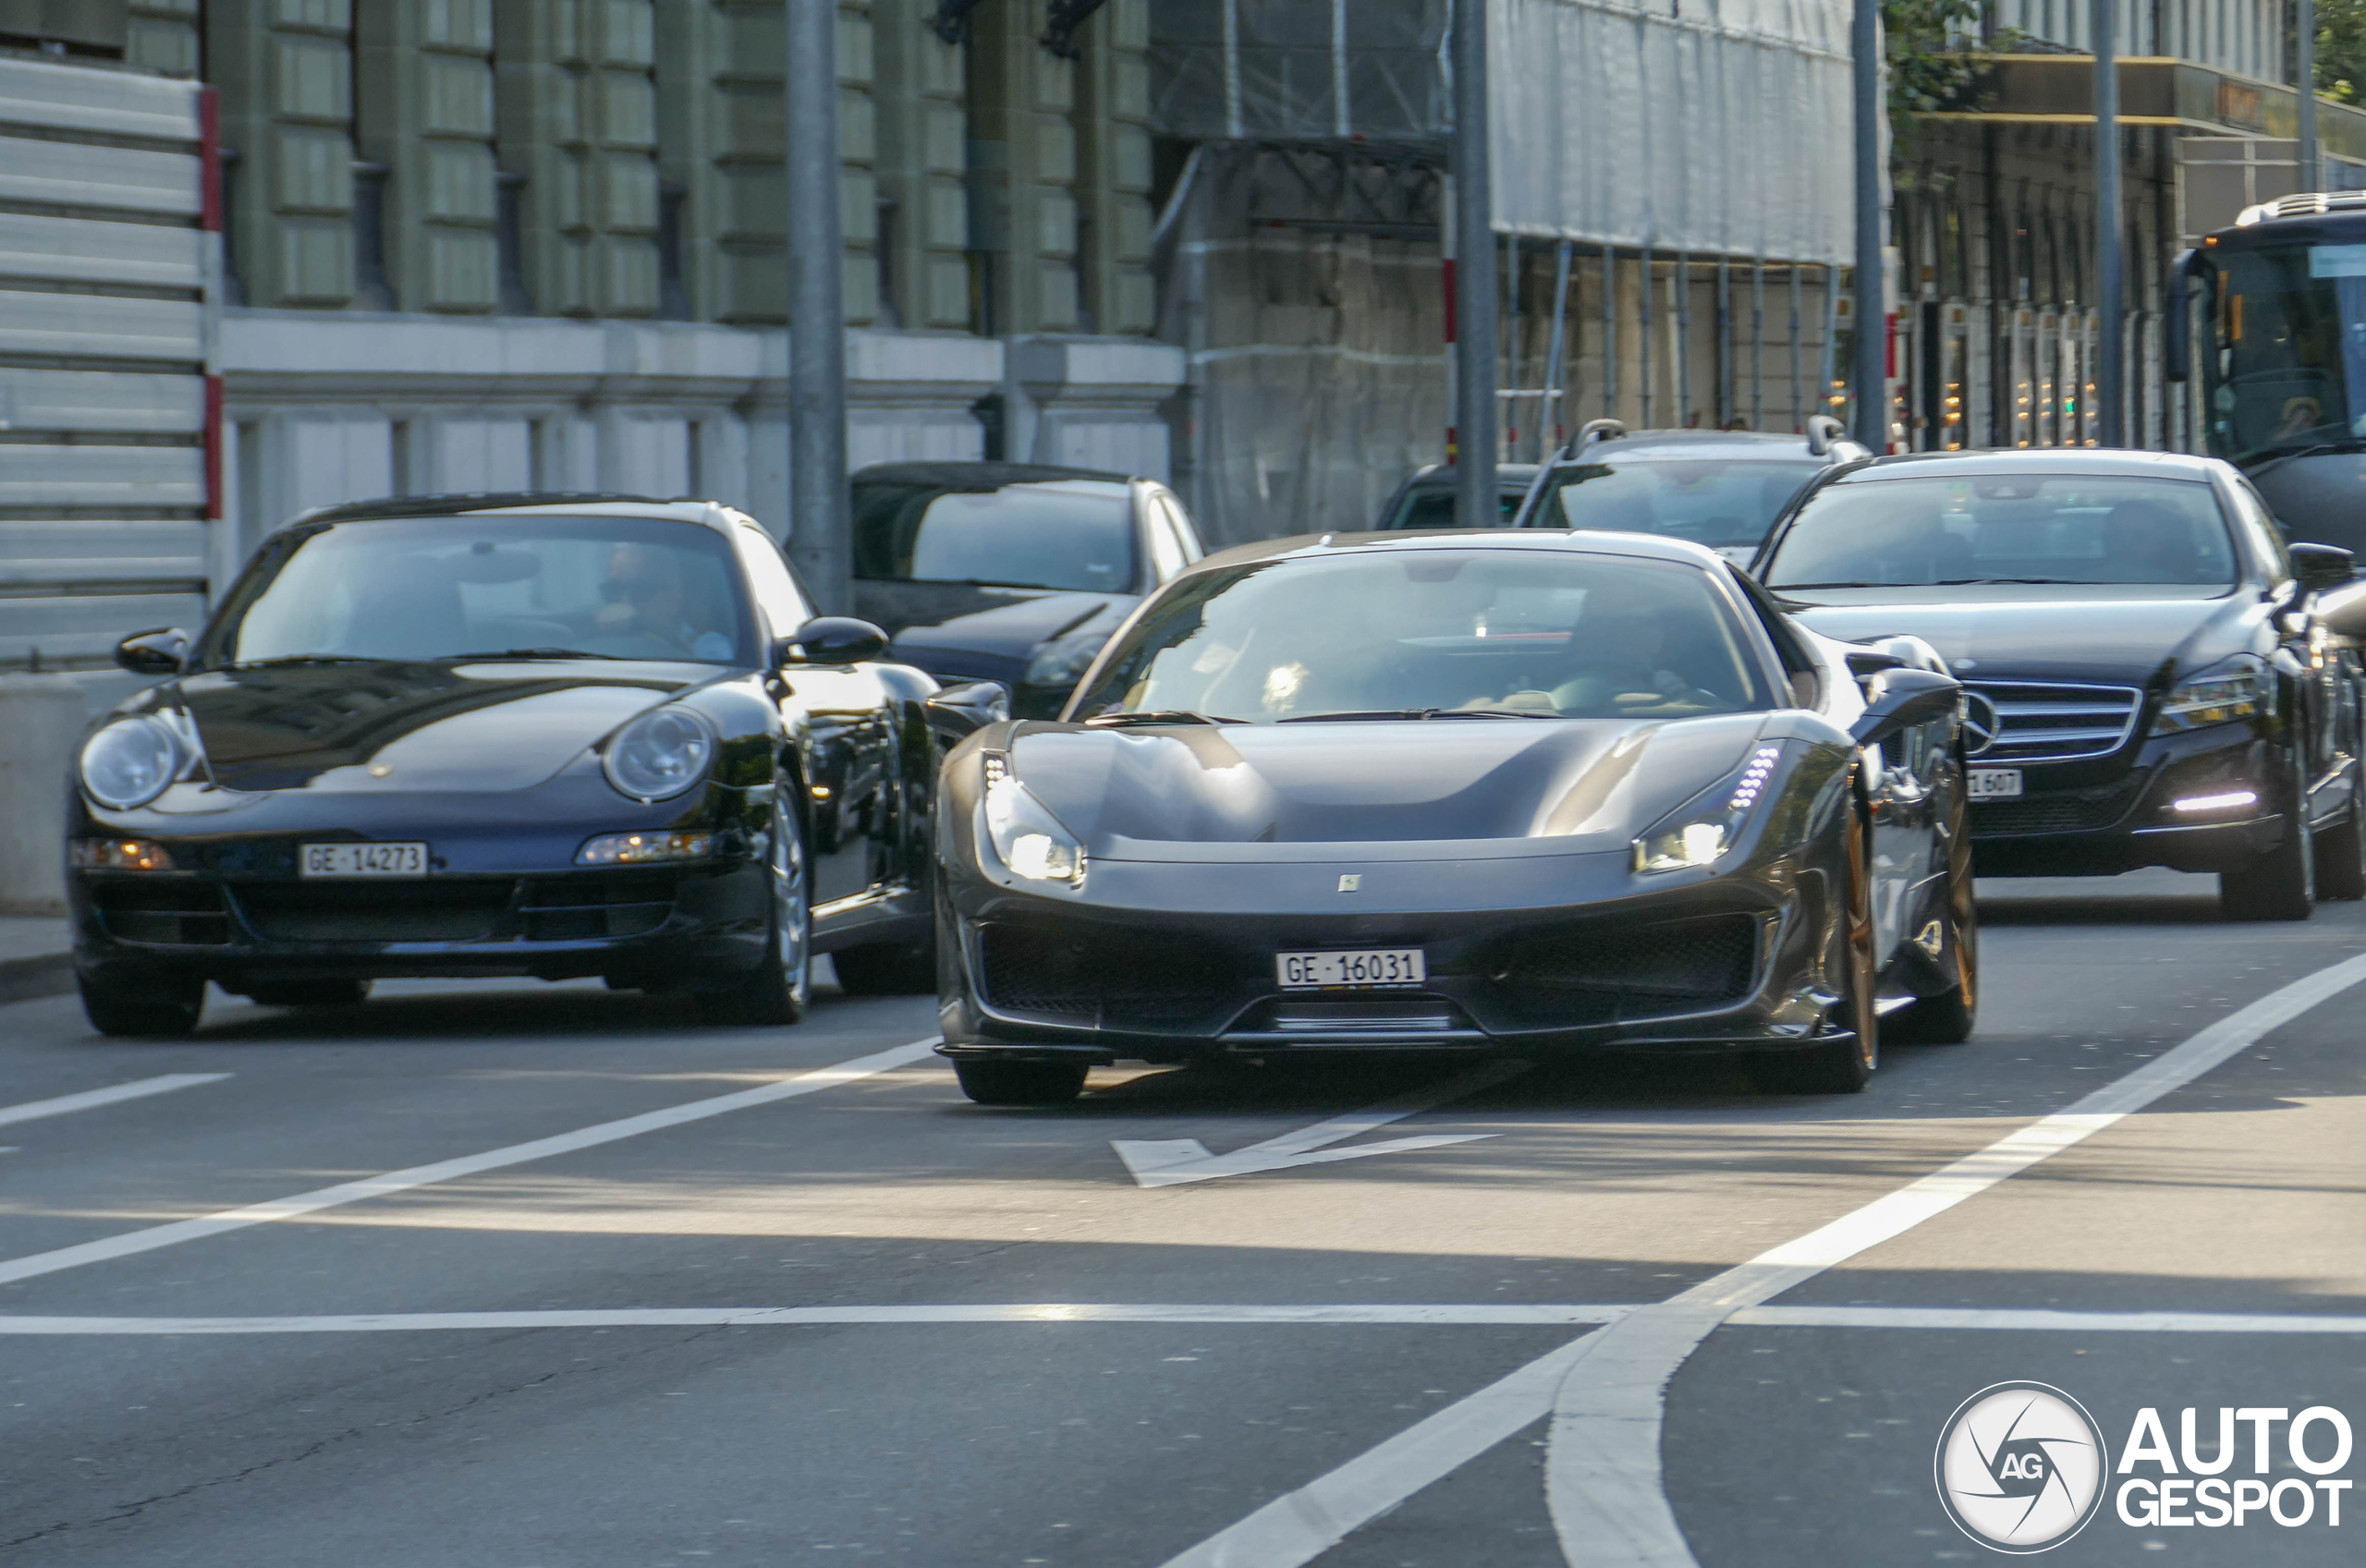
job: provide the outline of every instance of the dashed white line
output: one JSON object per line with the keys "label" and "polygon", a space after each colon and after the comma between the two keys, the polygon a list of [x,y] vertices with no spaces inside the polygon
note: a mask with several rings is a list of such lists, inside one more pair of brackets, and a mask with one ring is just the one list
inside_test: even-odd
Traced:
{"label": "dashed white line", "polygon": [[2003,1308],[1999,1309],[1849,1306],[1770,1306],[1741,1309],[1726,1320],[1730,1326],[2127,1333],[2366,1334],[2366,1316],[2299,1313],[2121,1312],[2055,1309]]}
{"label": "dashed white line", "polygon": [[569,1133],[329,1186],[264,1203],[235,1209],[0,1262],[1,1284],[140,1253],[482,1173],[594,1147],[744,1109],[808,1095],[927,1059],[940,1037],[932,1038],[802,1073],[771,1084],[590,1126]]}
{"label": "dashed white line", "polygon": [[[2366,954],[2305,976],[2243,1007],[2110,1085],[1934,1173],[1662,1303],[1637,1308],[1600,1331],[1564,1345],[1169,1561],[1168,1568],[1299,1568],[1355,1530],[1475,1455],[1453,1417],[1464,1404],[1487,1413],[1486,1427],[1506,1436],[1550,1411],[1554,1417],[1546,1469],[1548,1500],[1566,1561],[1590,1568],[1698,1568],[1665,1496],[1660,1451],[1667,1382],[1717,1326],[2067,1149],[2216,1067],[2277,1028],[2366,979]],[[1538,1376],[1549,1372],[1556,1392],[1537,1396]]]}
{"label": "dashed white line", "polygon": [[627,1327],[1115,1323],[1184,1324],[1487,1326],[1510,1327],[1599,1325],[1632,1310],[1625,1306],[1452,1304],[1201,1305],[1042,1303],[851,1306],[789,1307],[600,1309],[197,1318],[0,1316],[0,1335],[126,1335],[258,1334]]}
{"label": "dashed white line", "polygon": [[0,1108],[0,1125],[55,1116],[231,1078],[231,1074],[170,1074],[96,1089]]}

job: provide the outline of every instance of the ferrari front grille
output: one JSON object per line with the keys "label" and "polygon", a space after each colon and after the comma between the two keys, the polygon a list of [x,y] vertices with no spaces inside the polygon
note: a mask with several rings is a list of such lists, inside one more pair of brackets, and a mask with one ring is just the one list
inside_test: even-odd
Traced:
{"label": "ferrari front grille", "polygon": [[979,930],[982,989],[987,1004],[1001,1011],[1109,1028],[1151,1031],[1182,1028],[1200,1021],[1235,989],[1235,977],[1221,954],[1187,937],[1089,929],[990,923]]}
{"label": "ferrari front grille", "polygon": [[[2132,732],[2141,708],[2142,693],[2132,687],[2066,684],[1981,681],[1967,683],[1968,690],[1994,706],[1994,742],[1971,756],[1975,766],[2062,761],[2105,756],[2122,748]],[[1975,722],[1985,717],[1974,702],[1970,709]]]}
{"label": "ferrari front grille", "polygon": [[1498,983],[1512,991],[1616,1000],[1619,1015],[1628,1017],[1700,1009],[1747,997],[1754,981],[1761,921],[1755,915],[1737,914],[1702,917],[1637,927],[1589,924],[1534,934],[1522,939],[1495,968]]}

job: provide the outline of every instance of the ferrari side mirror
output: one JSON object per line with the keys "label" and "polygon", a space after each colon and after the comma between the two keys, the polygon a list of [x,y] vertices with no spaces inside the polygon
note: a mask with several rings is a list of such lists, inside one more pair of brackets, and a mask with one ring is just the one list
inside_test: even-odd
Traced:
{"label": "ferrari side mirror", "polygon": [[1844,657],[1848,667],[1852,675],[1862,681],[1880,674],[1906,666],[1907,661],[1902,655],[1884,650],[1867,648],[1848,650]]}
{"label": "ferrari side mirror", "polygon": [[949,742],[957,742],[987,726],[1009,719],[1011,711],[1011,691],[1006,684],[993,680],[976,680],[943,688],[926,699],[923,707],[932,730]]}
{"label": "ferrari side mirror", "polygon": [[1870,692],[1867,707],[1849,730],[1852,742],[1860,748],[1875,745],[1954,711],[1960,699],[1961,686],[1950,677],[1924,670],[1899,668],[1882,673]]}
{"label": "ferrari side mirror", "polygon": [[2366,581],[2360,581],[2326,592],[2318,599],[2314,607],[2315,618],[2335,637],[2349,642],[2366,642]]}
{"label": "ferrari side mirror", "polygon": [[875,660],[886,652],[889,643],[888,633],[874,624],[851,617],[823,616],[809,621],[788,638],[781,655],[782,663],[846,664]]}
{"label": "ferrari side mirror", "polygon": [[159,628],[135,633],[122,639],[115,649],[115,660],[120,667],[135,675],[166,678],[182,671],[189,650],[189,634],[178,628]]}

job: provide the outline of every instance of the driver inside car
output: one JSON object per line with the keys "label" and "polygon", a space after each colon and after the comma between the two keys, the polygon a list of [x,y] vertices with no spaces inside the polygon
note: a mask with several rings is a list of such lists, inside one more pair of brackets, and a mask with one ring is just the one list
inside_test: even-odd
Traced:
{"label": "driver inside car", "polygon": [[732,639],[698,615],[687,593],[674,552],[645,545],[622,544],[612,553],[601,590],[603,602],[592,616],[595,633],[661,645],[661,654],[686,654],[703,661],[727,662],[733,655]]}
{"label": "driver inside car", "polygon": [[1678,671],[1666,667],[1671,650],[1666,616],[1641,604],[1594,607],[1571,627],[1563,654],[1543,675],[1555,684],[1517,691],[1500,698],[1475,698],[1461,705],[1466,709],[1490,708],[1526,712],[1569,714],[1609,714],[1631,711],[1701,711],[1722,706],[1719,698],[1693,687]]}

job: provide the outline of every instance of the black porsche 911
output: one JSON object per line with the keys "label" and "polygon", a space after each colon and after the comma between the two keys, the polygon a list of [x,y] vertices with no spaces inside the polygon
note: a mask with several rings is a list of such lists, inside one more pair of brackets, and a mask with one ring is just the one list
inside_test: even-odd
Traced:
{"label": "black porsche 911", "polygon": [[377,977],[604,977],[613,987],[682,991],[742,1022],[794,1023],[805,1009],[812,954],[830,951],[849,991],[926,990],[933,982],[927,840],[938,739],[1006,710],[998,689],[944,692],[922,672],[884,661],[884,634],[861,621],[819,617],[774,541],[747,516],[710,503],[527,494],[361,503],[307,514],[264,543],[201,633],[140,633],[117,651],[126,667],[163,679],[100,721],[83,749],[69,813],[68,877],[80,991],[91,1022],[105,1034],[172,1035],[197,1026],[207,981],[269,1005],[354,1004]]}
{"label": "black porsche 911", "polygon": [[1919,642],[1846,646],[1799,627],[1739,571],[1702,546],[1637,534],[1527,531],[1329,535],[1235,549],[1207,559],[1148,600],[1093,663],[1060,721],[989,723],[949,754],[937,804],[937,909],[943,1046],[972,1100],[1051,1104],[1076,1096],[1093,1064],[1359,1051],[1738,1050],[1763,1087],[1810,1092],[1861,1089],[1878,1061],[1879,1015],[1927,1040],[1963,1039],[1973,1028],[1978,953],[1966,841],[1958,688]]}

